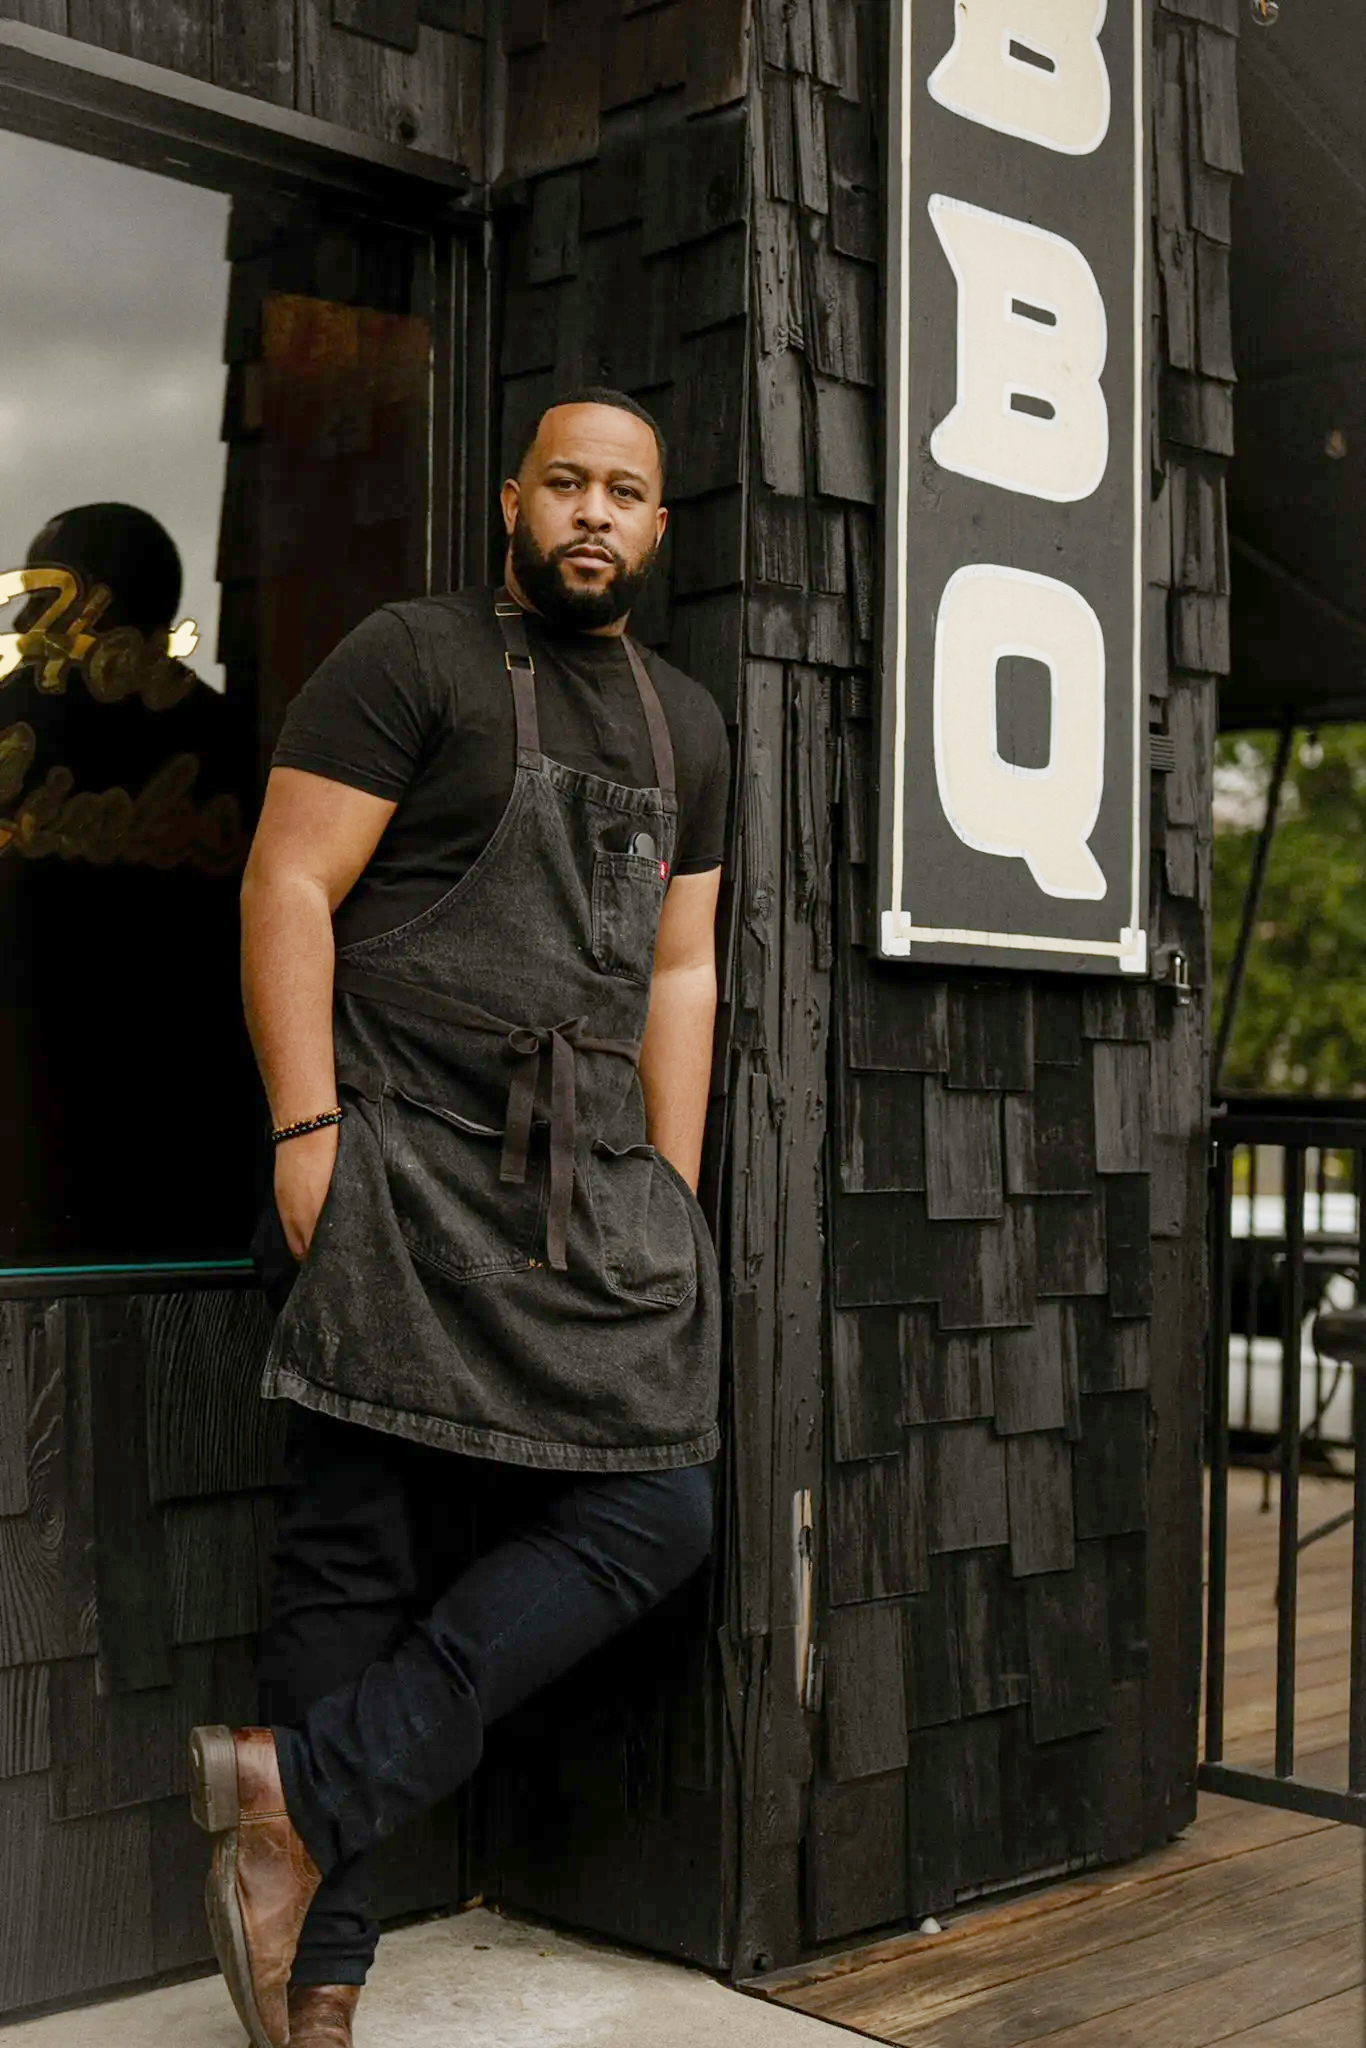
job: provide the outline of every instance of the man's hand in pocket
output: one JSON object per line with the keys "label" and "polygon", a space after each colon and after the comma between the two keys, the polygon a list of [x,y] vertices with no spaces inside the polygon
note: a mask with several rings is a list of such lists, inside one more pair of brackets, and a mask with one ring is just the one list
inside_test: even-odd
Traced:
{"label": "man's hand in pocket", "polygon": [[289,1249],[297,1261],[306,1256],[329,1188],[337,1156],[339,1127],[332,1125],[280,1143],[276,1151],[274,1181],[276,1205]]}

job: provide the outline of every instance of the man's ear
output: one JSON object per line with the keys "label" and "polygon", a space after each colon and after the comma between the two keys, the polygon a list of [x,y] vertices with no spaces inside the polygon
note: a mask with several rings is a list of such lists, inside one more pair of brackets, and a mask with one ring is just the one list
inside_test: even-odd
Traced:
{"label": "man's ear", "polygon": [[515,527],[520,500],[520,487],[516,477],[509,477],[504,481],[500,493],[500,503],[506,532],[510,537]]}
{"label": "man's ear", "polygon": [[669,516],[668,506],[661,505],[657,513],[657,523],[656,542],[657,546],[661,543],[668,524]]}

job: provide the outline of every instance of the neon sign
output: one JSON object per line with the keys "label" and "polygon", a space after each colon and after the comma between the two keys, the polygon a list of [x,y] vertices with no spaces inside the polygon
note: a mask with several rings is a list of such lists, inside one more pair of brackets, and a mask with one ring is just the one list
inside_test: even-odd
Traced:
{"label": "neon sign", "polygon": [[51,600],[27,631],[0,634],[0,685],[26,665],[35,668],[39,689],[49,693],[65,691],[69,671],[79,669],[91,694],[101,703],[114,703],[133,695],[140,696],[150,710],[170,709],[188,695],[199,679],[184,661],[198,647],[198,631],[193,619],[145,635],[134,627],[120,627],[98,634],[95,629],[113,597],[107,585],[94,584],[86,595],[76,574],[59,567],[27,567],[0,573],[0,607],[24,595],[51,592]]}
{"label": "neon sign", "polygon": [[[25,788],[38,754],[38,733],[27,719],[0,728],[0,804],[16,806],[10,815],[0,815],[0,860],[13,855],[31,862],[51,858],[100,866],[193,867],[208,875],[226,875],[241,867],[247,843],[238,799],[227,792],[196,805],[192,794],[203,763],[197,754],[181,751],[160,763],[136,794],[120,786],[78,792],[71,768],[54,765],[35,786]],[[168,711],[184,701],[200,682],[184,659],[195,651],[199,636],[193,619],[146,635],[133,626],[96,631],[113,595],[102,583],[85,590],[74,572],[57,567],[25,567],[0,574],[0,605],[48,593],[49,601],[26,631],[0,634],[0,690],[29,668],[41,694],[63,694],[74,670],[95,702],[111,706],[135,697],[153,712]]]}

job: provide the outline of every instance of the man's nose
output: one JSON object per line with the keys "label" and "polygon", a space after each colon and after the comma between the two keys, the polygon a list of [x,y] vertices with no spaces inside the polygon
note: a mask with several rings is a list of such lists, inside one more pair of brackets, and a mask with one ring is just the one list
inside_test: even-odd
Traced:
{"label": "man's nose", "polygon": [[586,530],[604,530],[612,525],[612,507],[606,497],[596,494],[588,494],[581,500],[576,513],[576,524]]}

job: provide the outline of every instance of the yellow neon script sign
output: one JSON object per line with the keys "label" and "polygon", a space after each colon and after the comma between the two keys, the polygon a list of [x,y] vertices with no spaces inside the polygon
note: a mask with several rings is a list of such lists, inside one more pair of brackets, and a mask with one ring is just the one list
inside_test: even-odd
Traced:
{"label": "yellow neon script sign", "polygon": [[186,697],[199,679],[184,663],[199,643],[194,620],[144,635],[136,627],[120,627],[98,634],[95,629],[113,596],[108,587],[97,583],[85,595],[76,574],[56,567],[27,567],[0,573],[0,607],[26,594],[52,592],[51,600],[28,631],[0,634],[0,686],[26,665],[35,668],[39,689],[49,693],[65,691],[69,670],[78,669],[95,700],[109,704],[139,695],[150,710],[169,709]]}
{"label": "yellow neon script sign", "polygon": [[[165,870],[188,865],[210,876],[229,875],[241,867],[247,845],[237,798],[225,792],[198,806],[192,796],[202,762],[194,753],[180,753],[161,764],[135,796],[119,785],[100,791],[75,791],[73,772],[66,766],[54,767],[9,816],[0,815],[0,858],[17,855],[31,862],[52,857],[104,867],[119,864]],[[22,723],[0,731],[0,803],[18,797],[37,748],[32,727]]]}
{"label": "yellow neon script sign", "polygon": [[[198,806],[192,796],[202,763],[197,755],[184,751],[163,762],[136,794],[117,786],[100,791],[78,791],[70,767],[54,766],[37,786],[24,790],[38,753],[38,734],[26,720],[0,728],[0,805],[17,807],[0,818],[0,859],[84,861],[101,868],[119,864],[167,869],[188,865],[210,876],[230,874],[241,866],[247,845],[238,800],[226,792]],[[31,667],[43,693],[64,693],[70,671],[77,669],[94,699],[108,705],[139,695],[149,710],[170,710],[199,683],[184,661],[199,643],[193,620],[145,635],[132,626],[97,633],[95,627],[112,600],[108,586],[96,584],[85,594],[75,573],[54,567],[31,567],[0,573],[0,607],[24,595],[50,591],[51,600],[28,631],[0,634],[0,689],[24,667]]]}

